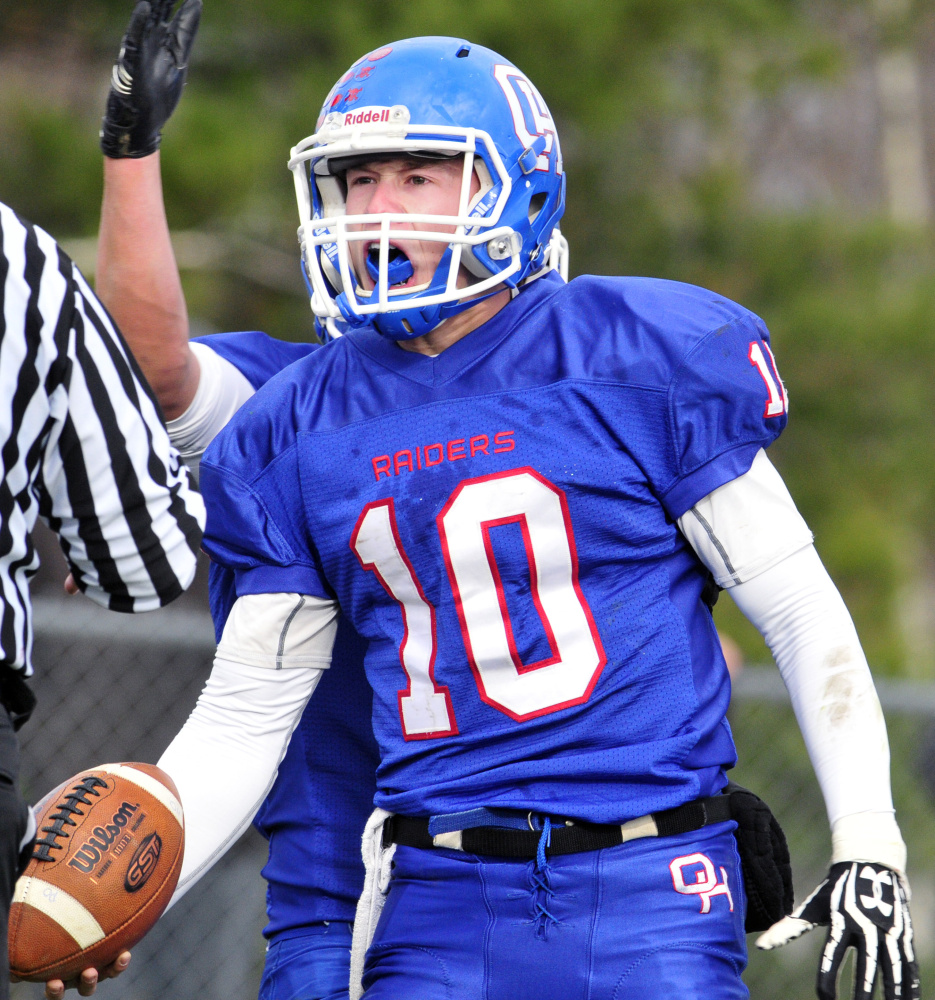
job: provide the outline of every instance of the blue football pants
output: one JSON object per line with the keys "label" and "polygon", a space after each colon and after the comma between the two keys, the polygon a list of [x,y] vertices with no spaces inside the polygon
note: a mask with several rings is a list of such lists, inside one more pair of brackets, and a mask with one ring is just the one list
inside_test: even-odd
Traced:
{"label": "blue football pants", "polygon": [[532,861],[480,857],[453,851],[397,847],[388,897],[367,956],[363,981],[366,1000],[746,1000],[750,996],[740,977],[746,965],[745,898],[732,821],[674,837],[638,839],[610,849],[549,857],[542,870]]}
{"label": "blue football pants", "polygon": [[346,922],[333,921],[286,932],[273,938],[269,943],[259,993],[259,1000],[348,1000],[349,969],[352,925]]}

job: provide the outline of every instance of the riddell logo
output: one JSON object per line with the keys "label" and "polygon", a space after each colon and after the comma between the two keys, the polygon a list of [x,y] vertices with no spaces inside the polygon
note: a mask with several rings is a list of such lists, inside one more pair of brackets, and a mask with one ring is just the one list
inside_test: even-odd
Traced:
{"label": "riddell logo", "polygon": [[125,889],[129,892],[136,892],[142,887],[153,873],[161,853],[162,845],[161,839],[157,833],[153,833],[144,839],[131,860],[125,879]]}
{"label": "riddell logo", "polygon": [[345,113],[344,118],[344,125],[347,126],[371,123],[389,122],[390,118],[390,108],[386,107],[368,107],[358,111]]}

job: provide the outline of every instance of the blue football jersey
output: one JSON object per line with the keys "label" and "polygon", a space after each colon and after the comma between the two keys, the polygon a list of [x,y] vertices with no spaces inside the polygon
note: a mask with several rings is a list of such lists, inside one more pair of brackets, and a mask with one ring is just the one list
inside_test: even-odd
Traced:
{"label": "blue football jersey", "polygon": [[677,528],[676,519],[709,492],[747,471],[757,451],[771,443],[786,423],[786,400],[761,319],[711,291],[659,279],[581,277],[567,285],[551,275],[531,284],[490,320],[435,358],[405,351],[368,327],[342,338],[276,376],[246,404],[208,450],[201,468],[210,514],[205,546],[236,575],[236,593],[298,592],[334,599],[368,645],[365,666],[373,692],[373,726],[381,752],[376,803],[396,813],[439,816],[481,807],[532,810],[594,822],[619,822],[717,792],[736,756],[726,717],[731,687],[704,591],[710,576]]}
{"label": "blue football jersey", "polygon": [[204,344],[235,366],[256,390],[294,361],[305,358],[321,346],[315,343],[281,341],[259,331],[242,331],[219,334],[214,334],[193,338],[193,342]]}
{"label": "blue football jersey", "polygon": [[[333,658],[338,669],[325,675],[297,726],[270,793],[254,819],[254,825],[269,842],[269,858],[262,875],[268,880],[266,937],[320,921],[352,921],[364,880],[359,840],[373,804],[378,755],[370,723],[372,696],[363,671],[364,643],[346,620],[341,620]],[[310,355],[319,345],[281,342],[259,332],[240,332],[195,338],[236,366],[256,390],[292,362]],[[209,598],[218,641],[235,598],[233,573],[212,561],[209,573]]]}

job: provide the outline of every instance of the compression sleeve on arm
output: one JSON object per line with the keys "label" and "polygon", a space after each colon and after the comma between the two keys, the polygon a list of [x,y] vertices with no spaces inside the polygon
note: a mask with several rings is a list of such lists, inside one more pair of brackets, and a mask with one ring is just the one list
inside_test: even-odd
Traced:
{"label": "compression sleeve on arm", "polygon": [[200,371],[196,393],[189,407],[178,417],[167,422],[170,439],[193,474],[197,477],[200,460],[206,448],[244,402],[254,394],[253,386],[236,366],[203,343],[192,342],[188,345],[196,358]]}
{"label": "compression sleeve on arm", "polygon": [[811,543],[811,535],[777,471],[760,451],[748,473],[712,492],[684,515],[679,524],[697,554],[765,638],[782,676],[823,794],[832,830],[832,861],[859,860],[878,862],[904,872],[906,852],[894,815],[889,778],[889,749],[884,719],[872,678],[850,614]]}
{"label": "compression sleeve on arm", "polygon": [[853,622],[841,596],[811,545],[789,557],[753,579],[732,588],[730,592],[741,611],[763,634],[784,680],[822,791],[832,829],[832,862],[860,860],[878,862],[904,873],[907,853],[895,820],[890,787],[888,739],[883,714]]}
{"label": "compression sleeve on arm", "polygon": [[226,851],[245,830],[268,793],[306,703],[330,662],[338,615],[336,602],[295,594],[246,595],[237,599],[228,618],[211,674],[195,708],[158,763],[175,781],[183,807],[185,822],[185,849],[180,881],[172,902],[184,894]]}
{"label": "compression sleeve on arm", "polygon": [[748,472],[712,492],[697,503],[678,520],[680,529],[722,588],[729,588],[750,579],[791,554],[811,544],[813,536],[797,509],[780,475],[762,449],[756,455]]}

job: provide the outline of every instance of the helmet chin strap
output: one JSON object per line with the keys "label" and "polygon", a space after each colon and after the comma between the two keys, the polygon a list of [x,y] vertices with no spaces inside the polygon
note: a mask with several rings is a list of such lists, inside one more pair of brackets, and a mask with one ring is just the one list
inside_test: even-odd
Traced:
{"label": "helmet chin strap", "polygon": [[382,335],[393,340],[403,340],[423,336],[438,326],[447,317],[441,316],[442,304],[431,305],[415,310],[409,301],[405,309],[370,315],[360,315],[351,308],[346,293],[342,292],[337,296],[335,301],[349,327],[356,329],[371,325]]}

